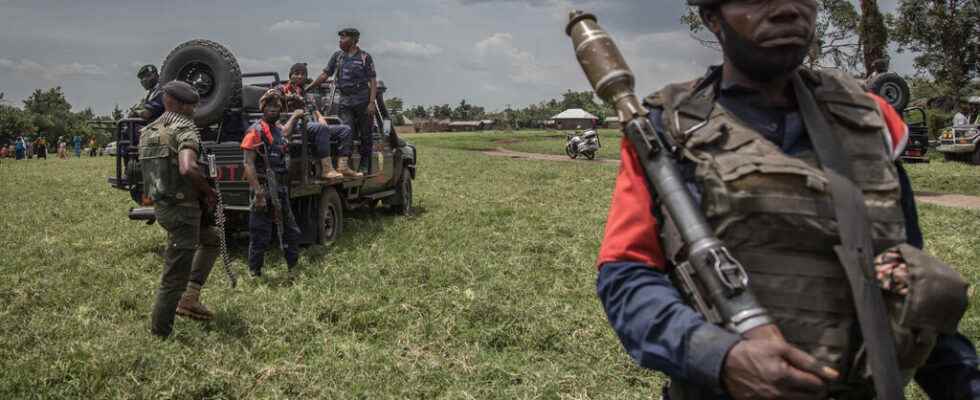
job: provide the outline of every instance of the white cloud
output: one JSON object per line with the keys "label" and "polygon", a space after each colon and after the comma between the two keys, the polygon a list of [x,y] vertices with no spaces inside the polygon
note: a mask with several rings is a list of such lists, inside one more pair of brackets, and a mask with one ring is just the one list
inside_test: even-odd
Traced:
{"label": "white cloud", "polygon": [[10,70],[19,74],[27,78],[40,79],[48,81],[57,82],[69,78],[75,78],[107,75],[106,68],[98,65],[75,62],[66,64],[43,64],[27,59],[22,59],[16,62],[8,59],[0,59],[0,69]]}
{"label": "white cloud", "polygon": [[492,70],[503,69],[508,72],[509,78],[516,83],[540,83],[553,79],[553,73],[556,67],[542,64],[538,62],[534,55],[527,51],[515,46],[513,35],[509,33],[495,33],[475,44],[475,58],[466,64],[475,70]]}
{"label": "white cloud", "polygon": [[412,41],[391,41],[385,40],[378,45],[372,48],[372,52],[381,55],[385,55],[393,57],[414,58],[427,58],[436,56],[443,53],[443,49],[433,44],[424,43],[420,43]]}
{"label": "white cloud", "polygon": [[262,59],[257,59],[245,57],[240,57],[238,60],[240,67],[244,73],[255,72],[265,72],[270,71],[275,72],[286,73],[292,65],[296,63],[296,60],[290,56],[281,56]]}
{"label": "white cloud", "polygon": [[268,31],[273,32],[292,32],[310,30],[315,30],[320,28],[321,24],[317,22],[298,20],[293,20],[287,19],[285,20],[279,21],[269,26]]}

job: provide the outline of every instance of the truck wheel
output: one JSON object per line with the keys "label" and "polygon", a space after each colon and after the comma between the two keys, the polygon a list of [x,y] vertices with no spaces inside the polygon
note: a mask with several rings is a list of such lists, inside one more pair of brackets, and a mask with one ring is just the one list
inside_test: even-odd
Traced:
{"label": "truck wheel", "polygon": [[973,165],[980,165],[980,146],[977,146],[974,151],[970,156],[970,159]]}
{"label": "truck wheel", "polygon": [[884,98],[896,111],[900,112],[906,108],[910,99],[910,90],[906,81],[899,75],[893,72],[889,72],[876,76],[868,85],[870,91]]}
{"label": "truck wheel", "polygon": [[957,154],[955,153],[943,153],[944,160],[947,161],[957,161]]}
{"label": "truck wheel", "polygon": [[588,160],[594,160],[595,158],[595,152],[593,151],[587,151],[589,152],[585,152],[584,154]]}
{"label": "truck wheel", "polygon": [[396,203],[392,205],[392,210],[401,215],[410,215],[412,212],[412,200],[413,195],[412,188],[412,180],[410,174],[406,171],[402,171],[401,178],[395,195],[396,199]]}
{"label": "truck wheel", "polygon": [[166,58],[161,69],[160,84],[175,80],[185,81],[195,87],[201,98],[194,115],[195,124],[202,127],[220,122],[226,110],[241,105],[242,82],[241,71],[237,61],[230,51],[218,43],[206,40],[191,40],[176,47]]}
{"label": "truck wheel", "polygon": [[340,237],[343,226],[343,205],[340,197],[335,188],[328,186],[321,195],[318,219],[318,225],[319,229],[318,238],[318,244],[325,245],[330,245]]}

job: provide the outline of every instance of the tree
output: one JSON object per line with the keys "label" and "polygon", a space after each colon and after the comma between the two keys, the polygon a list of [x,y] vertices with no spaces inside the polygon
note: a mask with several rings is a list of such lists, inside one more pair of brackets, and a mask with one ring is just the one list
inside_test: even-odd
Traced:
{"label": "tree", "polygon": [[404,121],[402,115],[403,108],[404,104],[402,99],[398,97],[392,97],[384,100],[385,106],[392,117],[393,121],[396,125],[403,125]]}
{"label": "tree", "polygon": [[116,121],[120,120],[124,118],[124,112],[120,109],[118,104],[116,104],[112,112],[111,117],[112,120]]}
{"label": "tree", "polygon": [[434,106],[429,114],[431,114],[433,118],[442,119],[448,119],[452,118],[453,112],[452,107],[446,104],[439,106]]}
{"label": "tree", "polygon": [[973,0],[902,0],[899,5],[892,36],[900,52],[911,51],[918,54],[914,60],[914,66],[918,71],[928,73],[945,87],[944,96],[956,97],[966,95],[967,83],[977,77],[980,52],[980,4]]}
{"label": "tree", "polygon": [[0,143],[9,143],[19,134],[33,132],[37,129],[33,124],[33,118],[28,112],[9,105],[0,104]]}
{"label": "tree", "polygon": [[885,20],[879,9],[877,0],[861,0],[862,17],[859,27],[860,38],[863,51],[863,60],[865,71],[869,73],[875,69],[874,64],[879,60],[883,60],[888,59],[887,51],[888,39],[888,33]]}
{"label": "tree", "polygon": [[[849,0],[818,0],[818,16],[816,28],[815,39],[806,63],[811,66],[816,66],[823,62],[831,62],[834,67],[854,71],[861,62],[862,44],[859,38],[859,31],[860,19],[856,10]],[[710,48],[719,49],[719,45],[712,34],[708,31],[701,20],[696,7],[690,7],[687,14],[681,18],[682,22],[688,26],[692,36],[703,45]]]}

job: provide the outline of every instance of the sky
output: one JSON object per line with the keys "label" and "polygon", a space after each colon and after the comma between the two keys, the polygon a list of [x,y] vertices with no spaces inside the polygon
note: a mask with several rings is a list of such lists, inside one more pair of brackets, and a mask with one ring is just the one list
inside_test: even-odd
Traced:
{"label": "sky", "polygon": [[[682,0],[271,0],[0,0],[0,88],[8,103],[18,105],[35,90],[61,86],[76,110],[89,107],[99,114],[109,113],[116,105],[125,110],[145,95],[135,75],[141,64],[161,64],[172,48],[191,39],[208,39],[225,45],[236,57],[244,72],[276,71],[283,75],[294,62],[308,62],[314,75],[337,48],[337,30],[350,26],[361,30],[361,47],[373,55],[379,75],[388,88],[388,97],[401,97],[407,105],[457,104],[462,100],[494,110],[521,106],[560,96],[565,90],[589,90],[589,86],[575,59],[571,44],[563,32],[569,9],[581,9],[596,13],[602,26],[614,36],[636,75],[638,92],[645,95],[671,82],[693,79],[702,74],[709,65],[720,63],[720,53],[704,47],[691,38],[680,19],[686,9]],[[901,73],[913,73],[909,55],[893,55],[893,68]],[[882,11],[893,11],[898,0],[881,0]]]}

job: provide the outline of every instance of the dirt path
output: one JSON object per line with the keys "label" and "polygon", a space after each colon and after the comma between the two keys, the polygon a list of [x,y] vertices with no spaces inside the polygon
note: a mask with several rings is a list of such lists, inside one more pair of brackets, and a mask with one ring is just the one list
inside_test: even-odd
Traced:
{"label": "dirt path", "polygon": [[[926,192],[921,192],[916,195],[916,203],[924,203],[957,208],[980,210],[980,196],[975,196],[956,194],[949,194]],[[491,156],[508,157],[514,159],[550,161],[577,162],[600,162],[610,164],[618,164],[620,160],[608,159],[599,159],[592,161],[582,158],[575,160],[563,155],[557,155],[534,153],[530,153],[514,151],[502,148],[498,148],[495,150],[485,151],[482,153]]]}
{"label": "dirt path", "polygon": [[520,152],[506,149],[504,148],[496,148],[498,149],[485,151],[482,153],[491,156],[508,157],[514,159],[553,161],[576,162],[599,162],[609,164],[618,164],[620,160],[610,159],[604,159],[598,158],[590,161],[583,156],[574,160],[564,155],[558,155]]}

